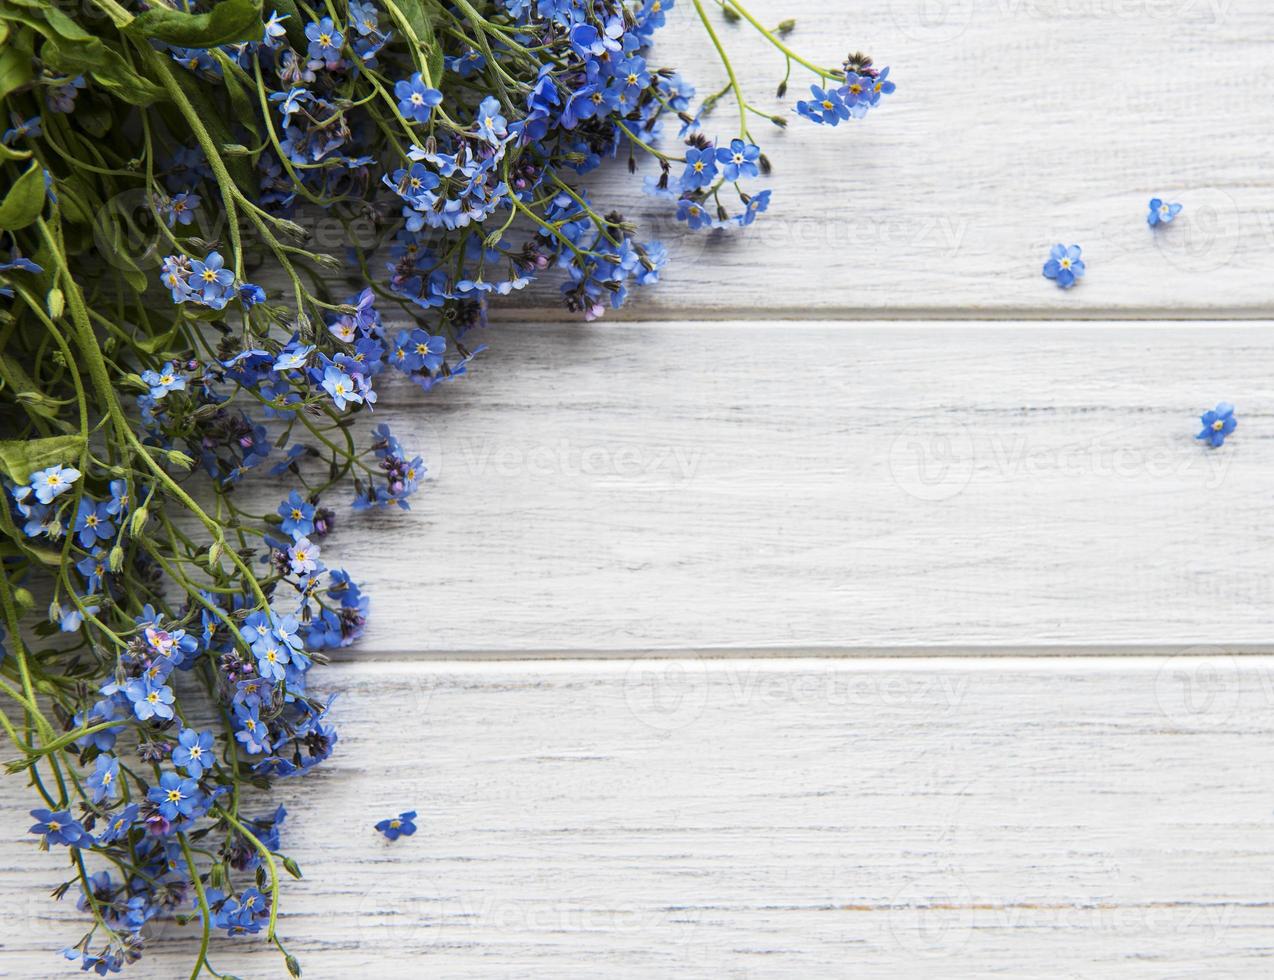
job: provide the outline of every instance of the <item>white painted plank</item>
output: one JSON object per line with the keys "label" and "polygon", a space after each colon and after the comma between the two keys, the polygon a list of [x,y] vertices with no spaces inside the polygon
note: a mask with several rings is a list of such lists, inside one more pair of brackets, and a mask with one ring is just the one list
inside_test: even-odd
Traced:
{"label": "white painted plank", "polygon": [[[1073,661],[703,661],[337,665],[322,672],[324,682],[343,693],[334,710],[343,738],[326,770],[279,790],[290,812],[286,840],[307,878],[288,887],[281,930],[311,977],[851,977],[1253,977],[1267,975],[1274,943],[1271,701],[1274,659],[1225,657]],[[39,895],[60,880],[55,860],[24,840],[26,790],[12,777],[0,782],[0,816],[8,842],[0,848],[0,902],[8,910],[0,944],[0,975],[25,979],[61,975],[52,947],[75,932],[75,913]],[[243,977],[282,976],[282,967],[259,940],[220,941],[214,962]],[[195,933],[172,926],[137,977],[184,977]],[[373,821],[407,806],[421,811],[419,834],[389,845],[371,830]]]}
{"label": "white painted plank", "polygon": [[[583,181],[607,208],[616,206],[674,248],[664,286],[640,291],[624,314],[636,319],[725,316],[758,309],[793,316],[1268,316],[1274,314],[1274,82],[1269,55],[1274,15],[1267,0],[902,0],[862,4],[807,0],[753,0],[749,6],[768,25],[794,15],[799,24],[789,43],[818,62],[835,64],[860,47],[891,67],[900,90],[869,119],[829,131],[794,116],[785,134],[760,119],[754,133],[775,163],[773,206],[749,232],[716,242],[683,233],[666,204],[641,195],[641,173],[631,179],[621,164]],[[657,43],[653,61],[679,67],[707,93],[724,78],[688,2],[681,2]],[[783,101],[773,97],[783,60],[743,24],[721,31],[759,108],[788,112],[803,90],[797,84]],[[1090,271],[1080,287],[1065,293],[1039,275],[1049,247],[1057,241],[1084,245]],[[1183,217],[1155,234],[1144,222],[1149,198],[1162,194],[1186,204]],[[708,136],[729,140],[738,122],[725,99],[704,128]],[[556,309],[556,288],[538,298]]]}
{"label": "white painted plank", "polygon": [[[371,627],[358,653],[593,654],[680,650],[787,653],[1046,648],[1178,647],[1204,643],[1244,649],[1270,644],[1274,527],[1269,519],[1274,472],[1274,333],[1265,325],[756,323],[504,327],[487,332],[492,351],[469,378],[422,397],[405,385],[388,392],[375,416],[424,457],[432,475],[410,514],[342,515],[324,559],[350,568],[373,596]],[[1241,427],[1225,448],[1210,452],[1194,441],[1200,411],[1224,397],[1239,404]]]}

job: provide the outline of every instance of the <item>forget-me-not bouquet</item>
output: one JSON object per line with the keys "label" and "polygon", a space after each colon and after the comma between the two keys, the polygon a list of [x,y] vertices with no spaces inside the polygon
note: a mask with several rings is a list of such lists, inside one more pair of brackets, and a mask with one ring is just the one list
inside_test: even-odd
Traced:
{"label": "forget-me-not bouquet", "polygon": [[[831,127],[869,112],[894,85],[861,54],[823,68],[789,48],[790,22],[768,29],[736,0],[685,0],[725,65],[728,85],[703,99],[650,49],[675,0],[284,0],[264,11],[257,0],[88,0],[73,12],[49,0],[0,0],[0,100],[9,123],[0,142],[0,524],[0,720],[11,756],[8,778],[30,781],[33,836],[67,866],[55,896],[78,902],[86,928],[63,952],[83,969],[106,975],[139,958],[160,921],[190,924],[193,975],[214,975],[213,934],[262,934],[301,973],[278,928],[282,877],[301,870],[280,852],[285,809],[263,804],[272,782],[305,774],[334,751],[329,699],[312,686],[311,669],[364,632],[369,598],[331,561],[335,531],[359,510],[408,507],[427,465],[370,415],[387,378],[399,375],[427,391],[463,378],[483,348],[470,335],[494,302],[539,280],[557,281],[566,309],[592,320],[659,278],[669,253],[586,188],[586,177],[609,159],[646,160],[648,189],[692,229],[751,224],[769,207],[768,163],[752,132],[787,120],[754,106],[723,46],[723,26],[756,32],[775,47],[788,72],[810,74],[810,95],[793,105],[798,116]],[[723,101],[738,110],[712,135],[710,112]],[[315,243],[314,228],[338,229],[334,242]]]}

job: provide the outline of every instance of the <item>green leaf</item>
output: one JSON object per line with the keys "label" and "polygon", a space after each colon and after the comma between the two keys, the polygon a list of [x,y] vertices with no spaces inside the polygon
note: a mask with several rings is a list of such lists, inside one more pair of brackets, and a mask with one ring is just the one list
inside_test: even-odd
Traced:
{"label": "green leaf", "polygon": [[138,348],[153,355],[169,350],[176,342],[180,334],[180,320],[168,330],[153,336],[142,338],[135,338],[134,343]]}
{"label": "green leaf", "polygon": [[4,99],[12,92],[30,83],[35,76],[32,61],[34,33],[28,28],[24,27],[13,33],[0,50],[0,99]]}
{"label": "green leaf", "polygon": [[50,27],[62,37],[68,40],[80,42],[86,42],[96,40],[93,36],[64,14],[55,5],[42,6],[42,12]]}
{"label": "green leaf", "polygon": [[[174,77],[211,136],[215,144],[219,146],[235,142],[227,125],[225,110],[219,111],[215,103],[209,97],[209,87],[190,72],[180,71]],[[224,161],[232,176],[241,187],[254,186],[255,172],[249,160],[243,157],[230,157]]]}
{"label": "green leaf", "polygon": [[[19,361],[0,352],[0,378],[6,387],[17,396],[29,394],[38,394],[39,390]],[[58,419],[57,407],[36,401],[25,401],[24,406],[29,413],[38,415],[50,421]]]}
{"label": "green leaf", "polygon": [[0,143],[0,162],[9,161],[17,161],[29,159],[31,155],[30,151],[24,151],[14,150]]}
{"label": "green leaf", "polygon": [[26,484],[33,473],[56,464],[71,465],[79,462],[85,446],[85,439],[80,435],[65,435],[32,440],[10,440],[0,442],[0,467],[16,485]]}
{"label": "green leaf", "polygon": [[47,548],[42,548],[27,544],[21,547],[8,541],[1,541],[0,546],[0,556],[8,558],[24,558],[33,556],[43,563],[53,567],[61,566],[62,561],[61,553]]}
{"label": "green leaf", "polygon": [[442,47],[436,36],[435,23],[444,15],[436,0],[398,0],[397,5],[404,15],[424,57],[433,87],[439,88],[444,69]]}
{"label": "green leaf", "polygon": [[239,66],[222,51],[215,51],[214,55],[222,69],[222,81],[228,95],[236,121],[247,127],[255,139],[260,141],[260,135],[255,122],[259,115],[258,107],[249,96],[249,90],[256,92],[255,83]]}
{"label": "green leaf", "polygon": [[124,32],[134,36],[157,40],[180,47],[195,48],[209,48],[231,43],[260,40],[265,32],[260,0],[220,0],[208,14],[191,14],[162,7],[153,7],[140,15],[124,27]]}
{"label": "green leaf", "polygon": [[66,74],[89,73],[100,86],[118,98],[135,105],[146,106],[168,98],[164,89],[136,72],[117,50],[95,38],[85,41],[75,41],[57,37],[49,37],[41,48],[41,57],[48,66]]}
{"label": "green leaf", "polygon": [[0,231],[14,231],[32,224],[40,215],[43,209],[45,200],[45,184],[43,171],[38,162],[33,162],[30,168],[16,180],[0,203]]}

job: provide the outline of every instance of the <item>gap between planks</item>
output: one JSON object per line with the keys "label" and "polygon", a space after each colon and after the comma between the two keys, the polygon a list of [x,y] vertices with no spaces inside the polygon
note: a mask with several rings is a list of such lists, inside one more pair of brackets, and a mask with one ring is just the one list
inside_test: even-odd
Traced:
{"label": "gap between planks", "polygon": [[[850,674],[891,673],[924,675],[937,671],[1007,675],[1024,673],[1061,674],[1081,670],[1086,674],[1120,673],[1151,674],[1163,672],[1170,664],[1187,665],[1192,669],[1218,677],[1218,672],[1261,678],[1274,696],[1274,653],[1239,655],[1224,653],[1161,652],[1157,654],[1123,655],[1063,654],[1040,656],[1020,651],[993,657],[962,657],[925,654],[900,658],[893,656],[866,656],[857,659],[808,656],[760,656],[753,658],[732,653],[702,658],[685,653],[658,657],[657,670],[686,664],[702,669],[704,674],[745,670],[749,673],[793,674],[808,670]],[[609,676],[637,670],[646,660],[641,657],[610,656],[537,658],[533,655],[480,659],[468,654],[451,659],[413,653],[398,657],[380,657],[359,661],[334,661],[332,665],[374,677],[433,671],[449,675],[483,677],[528,668],[537,676]]]}
{"label": "gap between planks", "polygon": [[803,660],[852,662],[870,670],[900,662],[911,665],[932,666],[950,662],[994,664],[996,668],[1017,668],[1024,664],[1044,662],[1107,661],[1124,664],[1181,656],[1218,660],[1242,658],[1259,666],[1266,658],[1274,665],[1274,644],[1199,643],[1080,645],[1073,644],[912,646],[904,647],[741,647],[604,650],[468,650],[446,651],[407,650],[396,652],[381,650],[362,656],[355,647],[329,652],[330,663],[343,665],[406,664],[520,663],[524,662],[580,664],[652,660],[735,661],[790,663]]}
{"label": "gap between planks", "polygon": [[[1032,306],[997,308],[968,307],[959,309],[899,306],[889,308],[848,306],[825,308],[782,306],[761,308],[747,305],[689,309],[662,309],[634,299],[619,310],[610,310],[593,325],[601,330],[612,324],[710,323],[762,319],[765,323],[788,322],[800,323],[843,322],[848,326],[878,322],[927,325],[984,323],[988,326],[1010,325],[1014,322],[1061,323],[1071,326],[1089,323],[1102,326],[1143,324],[1152,322],[1196,326],[1210,323],[1217,326],[1239,326],[1257,323],[1267,327],[1274,316],[1274,305],[1177,307],[1170,309],[1151,307],[1078,308],[1072,311]],[[566,316],[563,309],[553,306],[501,306],[498,312],[498,322],[561,324]]]}

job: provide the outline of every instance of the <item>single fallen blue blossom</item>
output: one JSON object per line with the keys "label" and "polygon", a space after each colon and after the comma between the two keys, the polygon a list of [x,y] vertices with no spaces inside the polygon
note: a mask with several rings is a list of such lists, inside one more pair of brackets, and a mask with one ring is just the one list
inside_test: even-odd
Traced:
{"label": "single fallen blue blossom", "polygon": [[1227,402],[1221,402],[1214,409],[1203,413],[1201,417],[1202,428],[1195,438],[1206,443],[1212,448],[1217,448],[1223,445],[1227,437],[1234,432],[1237,426],[1237,420],[1235,416],[1235,406]]}
{"label": "single fallen blue blossom", "polygon": [[1086,268],[1081,256],[1082,252],[1081,247],[1077,245],[1066,246],[1059,243],[1052,248],[1049,258],[1043,268],[1043,276],[1055,281],[1060,288],[1069,289],[1085,274]]}
{"label": "single fallen blue blossom", "polygon": [[379,821],[374,828],[391,841],[395,841],[401,836],[411,836],[417,831],[414,821],[417,815],[416,811],[404,811],[394,818],[389,818]]}
{"label": "single fallen blue blossom", "polygon": [[1170,224],[1183,209],[1183,205],[1176,203],[1170,203],[1158,198],[1154,198],[1149,203],[1149,212],[1146,220],[1152,228],[1162,224]]}

